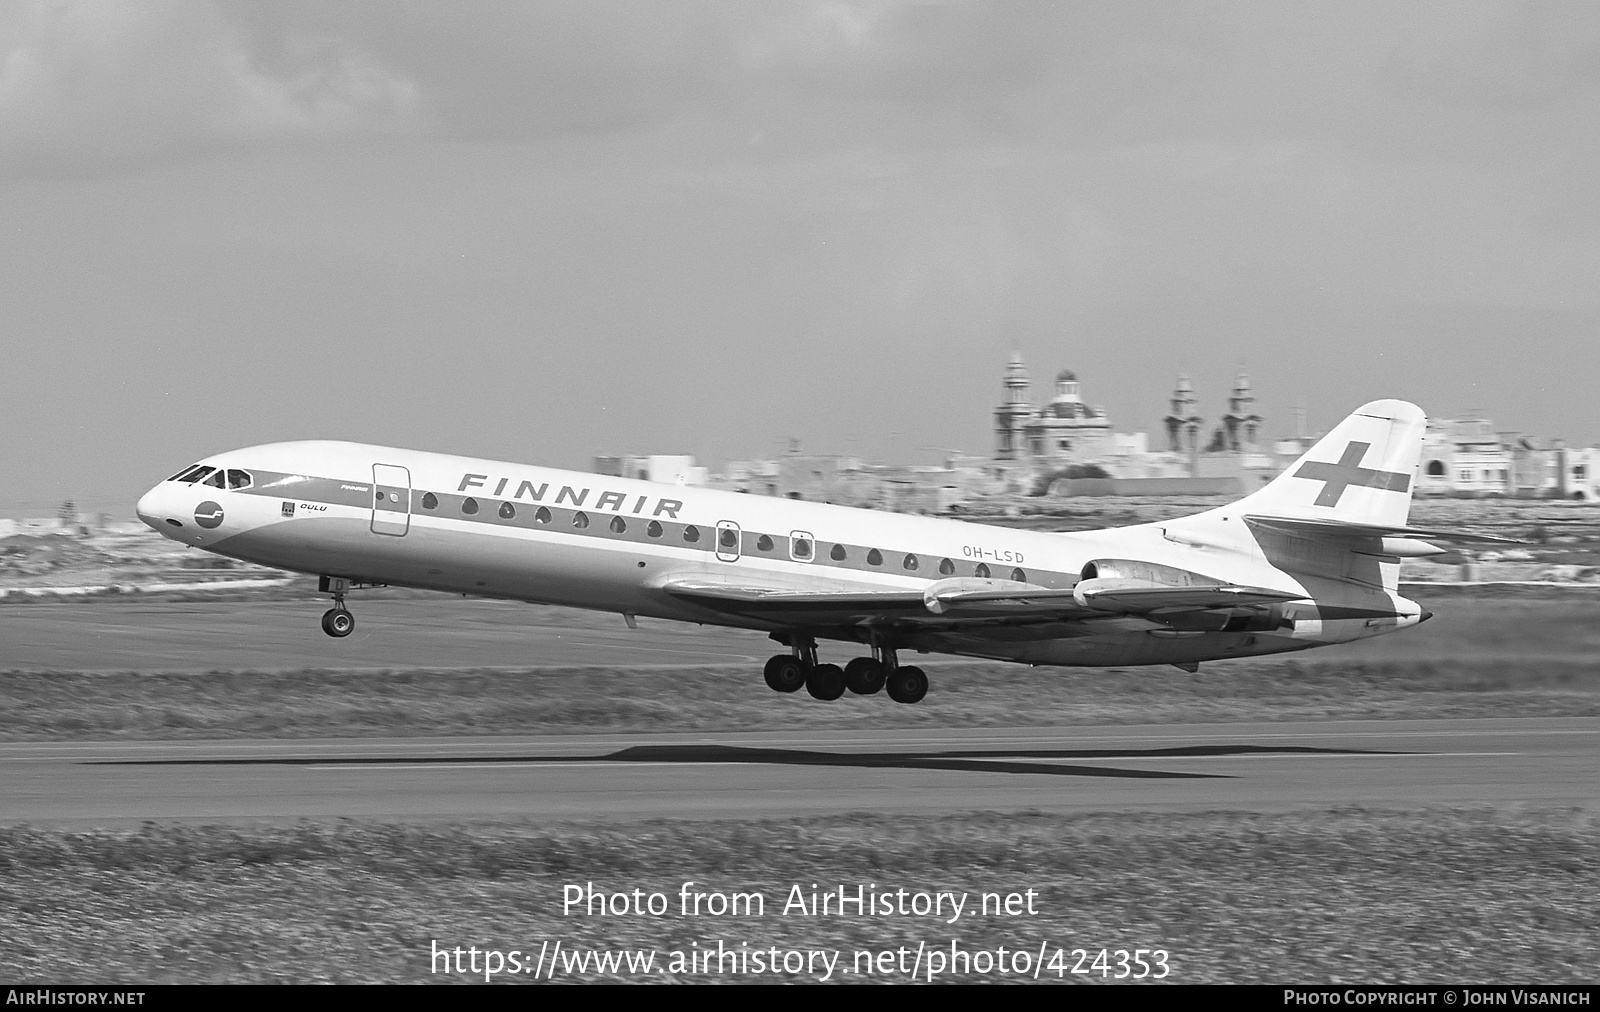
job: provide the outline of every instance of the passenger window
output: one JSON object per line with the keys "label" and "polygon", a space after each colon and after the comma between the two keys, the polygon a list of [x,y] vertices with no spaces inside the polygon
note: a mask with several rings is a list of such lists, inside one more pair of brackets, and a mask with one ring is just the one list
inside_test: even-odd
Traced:
{"label": "passenger window", "polygon": [[874,548],[870,550],[867,555],[867,561],[869,565],[877,566],[882,564],[882,555],[880,551]]}
{"label": "passenger window", "polygon": [[845,547],[841,544],[835,544],[830,551],[830,558],[836,561],[844,561],[847,557],[847,553]]}
{"label": "passenger window", "polygon": [[696,543],[700,538],[700,533],[697,527],[693,525],[689,525],[684,529],[683,536],[685,541],[689,543]]}
{"label": "passenger window", "polygon": [[919,567],[919,562],[916,554],[907,554],[903,561],[903,568],[909,571],[916,571]]}
{"label": "passenger window", "polygon": [[736,531],[730,528],[723,528],[719,534],[719,542],[725,548],[732,548],[737,546],[738,542],[738,535]]}
{"label": "passenger window", "polygon": [[219,488],[220,489],[224,487],[224,472],[221,470],[216,470],[213,474],[202,482],[203,485]]}
{"label": "passenger window", "polygon": [[589,519],[586,513],[580,511],[574,514],[572,522],[573,528],[582,529],[589,527]]}
{"label": "passenger window", "polygon": [[980,563],[975,567],[974,576],[981,579],[986,579],[990,577],[990,571],[986,564]]}
{"label": "passenger window", "polygon": [[619,534],[625,533],[626,529],[626,522],[621,516],[611,518],[609,526],[612,532]]}
{"label": "passenger window", "polygon": [[479,504],[475,498],[469,497],[463,500],[461,507],[462,514],[473,515],[479,512]]}
{"label": "passenger window", "polygon": [[659,521],[652,520],[647,527],[647,536],[654,538],[660,538],[663,534],[663,528]]}
{"label": "passenger window", "polygon": [[945,558],[940,561],[939,569],[940,575],[949,576],[955,574],[955,567],[953,562],[949,558]]}
{"label": "passenger window", "polygon": [[230,489],[242,489],[250,487],[253,483],[250,475],[246,471],[235,469],[228,469],[227,474],[227,487]]}
{"label": "passenger window", "polygon": [[437,497],[434,493],[428,492],[423,495],[421,502],[424,509],[433,510],[438,507],[438,501]]}
{"label": "passenger window", "polygon": [[1021,568],[1014,568],[1011,574],[1011,580],[1018,582],[1027,582],[1026,574]]}
{"label": "passenger window", "polygon": [[549,524],[552,520],[551,512],[546,507],[540,506],[536,512],[534,517],[535,521],[540,524]]}
{"label": "passenger window", "polygon": [[774,547],[774,541],[770,536],[763,534],[758,537],[756,546],[759,551],[766,552],[772,551]]}
{"label": "passenger window", "polygon": [[503,502],[498,511],[499,518],[509,520],[514,518],[516,514],[515,508],[511,502]]}
{"label": "passenger window", "polygon": [[811,561],[813,554],[813,541],[807,533],[798,531],[791,534],[790,549],[791,557],[800,561]]}

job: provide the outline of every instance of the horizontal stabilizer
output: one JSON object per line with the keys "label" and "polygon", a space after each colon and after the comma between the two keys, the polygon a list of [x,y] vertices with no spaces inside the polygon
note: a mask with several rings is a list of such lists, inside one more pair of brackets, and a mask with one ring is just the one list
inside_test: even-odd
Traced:
{"label": "horizontal stabilizer", "polygon": [[1454,543],[1483,543],[1516,544],[1522,543],[1514,539],[1457,531],[1432,530],[1402,526],[1390,526],[1325,520],[1256,515],[1248,515],[1243,518],[1252,526],[1303,537],[1344,540],[1374,538],[1410,538],[1428,541],[1442,541]]}

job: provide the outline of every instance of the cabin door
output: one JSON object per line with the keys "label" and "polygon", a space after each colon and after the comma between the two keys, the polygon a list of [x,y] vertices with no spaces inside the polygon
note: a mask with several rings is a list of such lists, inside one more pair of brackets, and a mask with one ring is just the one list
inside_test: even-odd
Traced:
{"label": "cabin door", "polygon": [[741,544],[741,532],[737,523],[730,521],[718,521],[717,526],[716,555],[719,560],[727,562],[735,562],[740,558]]}
{"label": "cabin door", "polygon": [[408,533],[411,504],[411,491],[409,470],[403,466],[373,464],[373,505],[370,529],[378,535],[403,536]]}

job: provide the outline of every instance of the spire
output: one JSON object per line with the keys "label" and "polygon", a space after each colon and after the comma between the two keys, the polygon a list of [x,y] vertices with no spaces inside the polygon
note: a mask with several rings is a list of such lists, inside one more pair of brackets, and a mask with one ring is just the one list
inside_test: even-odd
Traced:
{"label": "spire", "polygon": [[1005,404],[1021,404],[1026,401],[1029,382],[1027,371],[1019,351],[1014,350],[1011,355],[1003,382],[1005,390]]}
{"label": "spire", "polygon": [[995,411],[996,429],[996,457],[1000,460],[1014,460],[1020,455],[1022,448],[1022,429],[1025,422],[1035,412],[1028,399],[1029,379],[1020,351],[1012,350],[1003,381],[1003,401]]}
{"label": "spire", "polygon": [[1255,398],[1247,375],[1241,367],[1229,399],[1229,410],[1222,420],[1226,435],[1226,449],[1237,451],[1256,448],[1259,428],[1262,417],[1254,411]]}
{"label": "spire", "polygon": [[1164,420],[1168,431],[1171,448],[1174,452],[1194,452],[1197,448],[1198,432],[1203,420],[1197,410],[1197,401],[1189,378],[1185,375],[1179,375],[1171,400],[1171,411]]}

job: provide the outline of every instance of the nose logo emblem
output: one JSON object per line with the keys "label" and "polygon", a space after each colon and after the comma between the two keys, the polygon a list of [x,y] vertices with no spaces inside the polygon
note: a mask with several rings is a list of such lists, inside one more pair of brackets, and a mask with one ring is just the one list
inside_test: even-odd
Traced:
{"label": "nose logo emblem", "polygon": [[224,519],[224,510],[218,503],[211,501],[204,501],[196,507],[195,516],[196,523],[203,528],[210,529],[218,527]]}

